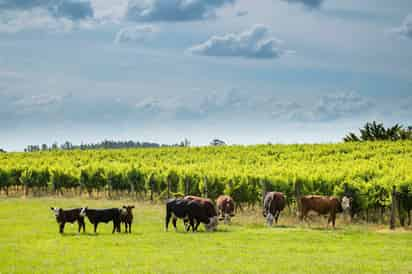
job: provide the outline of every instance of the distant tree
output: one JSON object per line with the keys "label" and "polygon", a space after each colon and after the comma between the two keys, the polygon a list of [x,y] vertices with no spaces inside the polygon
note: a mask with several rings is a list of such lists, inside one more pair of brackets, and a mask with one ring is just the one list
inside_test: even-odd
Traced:
{"label": "distant tree", "polygon": [[42,144],[41,149],[43,151],[47,151],[48,149],[48,145],[46,144]]}
{"label": "distant tree", "polygon": [[0,153],[6,153],[6,151],[5,150],[0,148]]}
{"label": "distant tree", "polygon": [[56,142],[52,144],[52,150],[58,150],[59,149],[58,142],[57,144]]}
{"label": "distant tree", "polygon": [[191,143],[186,137],[184,140],[179,143],[181,144],[178,144],[178,146],[183,147],[190,147]]}
{"label": "distant tree", "polygon": [[223,146],[227,144],[223,141],[218,139],[213,139],[210,144],[212,146]]}
{"label": "distant tree", "polygon": [[404,140],[412,140],[412,127],[404,128],[402,125],[396,124],[394,126],[387,128],[384,127],[383,123],[378,123],[375,121],[366,123],[364,127],[360,129],[360,134],[359,136],[351,132],[342,139],[346,142],[372,141],[387,140],[393,141]]}

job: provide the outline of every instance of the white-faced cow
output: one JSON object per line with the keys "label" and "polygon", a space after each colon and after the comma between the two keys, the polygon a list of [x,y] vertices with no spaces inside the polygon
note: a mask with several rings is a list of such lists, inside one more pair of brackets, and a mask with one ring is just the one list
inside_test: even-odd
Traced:
{"label": "white-faced cow", "polygon": [[235,204],[233,198],[227,195],[222,195],[217,198],[216,202],[218,210],[219,218],[220,222],[223,219],[225,224],[229,224],[231,220],[231,217],[235,216],[234,212],[235,210]]}
{"label": "white-faced cow", "polygon": [[59,231],[60,233],[64,233],[65,222],[66,223],[71,223],[78,222],[78,233],[80,233],[81,229],[82,228],[83,228],[83,232],[85,232],[85,226],[84,217],[80,215],[81,210],[80,208],[70,209],[65,210],[61,208],[59,208],[51,207],[51,209],[54,213],[56,220],[59,225]]}
{"label": "white-faced cow", "polygon": [[102,222],[104,223],[113,222],[113,229],[112,233],[115,233],[115,231],[120,232],[120,217],[121,213],[119,208],[101,209],[90,209],[87,207],[85,207],[81,209],[80,214],[82,217],[87,216],[89,220],[94,226],[94,231],[96,234],[98,224]]}
{"label": "white-faced cow", "polygon": [[166,218],[165,227],[167,232],[170,218],[176,231],[177,229],[176,223],[178,218],[184,220],[186,232],[187,230],[188,232],[191,226],[194,233],[197,229],[200,223],[204,223],[207,230],[209,231],[214,229],[215,225],[211,220],[208,215],[208,208],[203,204],[199,202],[194,200],[184,199],[169,199],[166,204]]}
{"label": "white-faced cow", "polygon": [[202,205],[206,211],[207,216],[209,219],[209,224],[207,229],[210,230],[214,230],[217,228],[218,222],[218,214],[215,206],[211,200],[207,198],[200,197],[191,195],[188,195],[183,198],[189,200],[196,201]]}
{"label": "white-faced cow", "polygon": [[120,222],[125,224],[125,232],[131,233],[131,228],[133,220],[133,214],[132,210],[134,207],[133,205],[129,206],[131,205],[126,206],[126,205],[119,210],[121,211],[120,218]]}
{"label": "white-faced cow", "polygon": [[274,219],[276,224],[277,224],[279,216],[281,212],[285,207],[286,203],[286,200],[284,194],[280,192],[267,192],[264,199],[263,216],[267,218],[267,225],[272,226]]}
{"label": "white-faced cow", "polygon": [[328,220],[327,227],[331,221],[334,228],[335,226],[336,214],[345,211],[350,211],[351,199],[345,196],[342,200],[336,197],[332,196],[308,195],[300,198],[301,203],[300,216],[300,220],[307,220],[308,214],[311,210],[321,215],[329,215]]}

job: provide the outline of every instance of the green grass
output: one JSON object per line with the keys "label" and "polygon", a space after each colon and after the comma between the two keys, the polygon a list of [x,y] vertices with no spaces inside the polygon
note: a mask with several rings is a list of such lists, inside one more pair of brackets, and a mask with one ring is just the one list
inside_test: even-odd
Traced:
{"label": "green grass", "polygon": [[85,205],[92,207],[122,206],[123,201],[98,201],[94,200],[41,198],[39,199],[0,199],[0,273],[287,273],[412,273],[412,233],[403,231],[394,232],[382,231],[362,225],[345,226],[339,221],[337,230],[324,230],[320,224],[308,227],[295,224],[292,218],[283,218],[279,227],[273,228],[266,228],[259,214],[245,214],[236,218],[231,226],[220,225],[218,231],[209,233],[202,230],[197,233],[183,233],[181,221],[179,224],[180,232],[164,232],[164,206],[136,203],[134,230],[132,234],[111,234],[112,224],[100,224],[97,235],[92,234],[92,226],[86,221],[86,234],[77,235],[77,225],[66,225],[65,234],[61,236],[49,206],[74,207]]}

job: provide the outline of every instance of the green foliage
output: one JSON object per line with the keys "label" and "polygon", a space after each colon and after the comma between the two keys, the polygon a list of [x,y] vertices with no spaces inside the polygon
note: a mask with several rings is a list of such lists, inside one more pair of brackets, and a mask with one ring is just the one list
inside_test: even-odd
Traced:
{"label": "green foliage", "polygon": [[81,151],[80,150],[0,154],[0,186],[11,185],[24,185],[29,188],[50,186],[55,190],[80,187],[90,193],[102,189],[132,191],[139,193],[150,193],[151,189],[157,194],[167,193],[168,184],[170,184],[170,193],[188,193],[192,195],[203,195],[207,189],[208,197],[214,199],[222,193],[232,195],[237,202],[252,204],[260,203],[262,197],[262,190],[284,192],[289,203],[295,202],[294,187],[297,182],[302,184],[301,194],[343,195],[345,183],[360,211],[369,207],[386,206],[390,204],[392,186],[401,186],[406,189],[412,189],[412,141],[388,142],[353,142],[337,144],[302,145],[274,145],[173,148]]}
{"label": "green foliage", "polygon": [[391,141],[408,140],[412,140],[412,127],[404,128],[402,125],[396,124],[393,127],[385,128],[383,124],[375,121],[366,123],[364,127],[360,129],[360,136],[358,136],[352,132],[345,136],[343,140],[346,142],[372,141],[378,141],[387,140]]}

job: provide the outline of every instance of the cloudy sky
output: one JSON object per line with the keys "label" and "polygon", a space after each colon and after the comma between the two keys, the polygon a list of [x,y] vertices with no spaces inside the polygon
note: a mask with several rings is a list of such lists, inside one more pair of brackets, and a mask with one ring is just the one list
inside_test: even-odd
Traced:
{"label": "cloudy sky", "polygon": [[232,144],[327,142],[340,141],[344,134],[361,126],[368,120],[377,120],[389,124],[398,122],[408,126],[412,123],[412,2],[408,0],[208,0],[0,0],[0,147],[10,150],[21,150],[25,145],[69,141],[76,143],[112,139],[129,139],[173,143],[188,137],[195,145],[207,144],[212,138],[218,137]]}

